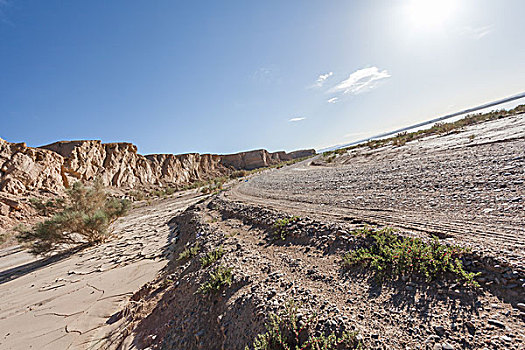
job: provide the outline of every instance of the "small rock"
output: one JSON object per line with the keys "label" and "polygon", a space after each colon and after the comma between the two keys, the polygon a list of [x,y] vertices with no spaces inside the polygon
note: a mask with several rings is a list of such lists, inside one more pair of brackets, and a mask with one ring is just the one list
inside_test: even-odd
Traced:
{"label": "small rock", "polygon": [[502,328],[505,328],[505,324],[497,320],[493,319],[489,319],[488,322],[491,326],[492,325]]}
{"label": "small rock", "polygon": [[442,349],[445,350],[454,350],[454,347],[450,344],[446,342],[442,343]]}
{"label": "small rock", "polygon": [[509,343],[513,341],[512,340],[510,337],[506,336],[501,336],[500,339],[505,342]]}
{"label": "small rock", "polygon": [[516,306],[519,310],[525,312],[525,303],[518,303]]}
{"label": "small rock", "polygon": [[436,333],[437,334],[441,337],[445,334],[445,330],[444,327],[440,326],[434,326],[434,330]]}

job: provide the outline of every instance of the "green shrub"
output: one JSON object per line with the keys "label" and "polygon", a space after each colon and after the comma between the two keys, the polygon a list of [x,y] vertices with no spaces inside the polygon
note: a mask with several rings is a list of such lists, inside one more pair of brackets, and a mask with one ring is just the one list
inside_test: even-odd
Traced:
{"label": "green shrub", "polygon": [[124,215],[129,207],[129,201],[112,198],[108,198],[101,181],[96,181],[92,187],[86,187],[78,181],[68,190],[63,209],[56,214],[50,219],[40,223],[29,229],[24,227],[17,227],[18,233],[17,237],[20,242],[28,246],[33,254],[47,254],[62,247],[66,244],[71,245],[86,244],[91,245],[103,242],[109,237],[108,229],[110,224],[120,216]]}
{"label": "green shrub", "polygon": [[[322,333],[316,336],[313,335],[314,330],[312,324],[316,315],[310,317],[304,321],[299,319],[297,309],[294,303],[288,303],[287,307],[281,315],[271,314],[269,320],[266,324],[266,333],[258,335],[251,347],[254,350],[310,350],[355,349],[360,347],[359,341],[356,338],[357,333],[343,332],[340,337],[333,333],[330,334]],[[251,349],[247,345],[245,350]]]}
{"label": "green shrub", "polygon": [[203,268],[204,268],[212,264],[222,257],[225,253],[222,246],[221,246],[216,249],[207,253],[206,255],[200,258],[201,263]]}
{"label": "green shrub", "polygon": [[288,226],[295,222],[299,220],[299,217],[295,216],[293,216],[293,217],[281,219],[276,220],[273,225],[273,236],[274,240],[285,240],[288,236]]}
{"label": "green shrub", "polygon": [[48,216],[54,213],[63,208],[64,204],[64,198],[58,198],[50,199],[45,202],[41,199],[37,198],[29,198],[30,204],[37,210],[40,215],[44,216]]}
{"label": "green shrub", "polygon": [[210,273],[209,279],[202,284],[199,288],[196,293],[199,294],[207,294],[216,293],[220,291],[224,286],[231,286],[233,279],[233,268],[223,267],[225,266],[219,265],[214,271]]}
{"label": "green shrub", "polygon": [[384,228],[380,230],[374,230],[370,228],[366,228],[359,233],[367,237],[365,246],[345,254],[343,258],[343,266],[348,268],[357,264],[371,267],[379,278],[399,276],[413,274],[424,276],[428,281],[433,280],[446,274],[452,274],[454,278],[474,286],[478,285],[474,279],[478,274],[466,272],[459,258],[466,252],[462,248],[440,244],[436,236],[432,242],[426,242],[418,238],[405,237],[397,235],[391,228]]}
{"label": "green shrub", "polygon": [[195,257],[198,254],[200,250],[200,246],[198,242],[196,243],[190,247],[187,247],[184,251],[180,253],[178,259],[176,259],[180,261],[188,259]]}

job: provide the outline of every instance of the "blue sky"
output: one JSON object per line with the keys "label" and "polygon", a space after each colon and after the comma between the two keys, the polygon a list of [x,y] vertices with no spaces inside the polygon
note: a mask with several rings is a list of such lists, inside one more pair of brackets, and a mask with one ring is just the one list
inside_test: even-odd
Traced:
{"label": "blue sky", "polygon": [[26,141],[31,147],[67,139],[100,139],[105,142],[126,141],[136,143],[141,153],[228,153],[251,149],[290,150],[345,143],[405,125],[525,91],[525,40],[524,1],[445,0],[357,1],[55,1],[0,0],[0,137],[12,142]]}

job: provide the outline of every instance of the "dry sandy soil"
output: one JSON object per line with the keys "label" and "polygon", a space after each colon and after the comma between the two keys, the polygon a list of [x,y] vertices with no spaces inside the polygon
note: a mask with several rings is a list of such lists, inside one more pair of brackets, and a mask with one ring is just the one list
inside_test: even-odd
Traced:
{"label": "dry sandy soil", "polygon": [[111,329],[112,325],[106,323],[111,315],[121,309],[128,301],[131,295],[144,284],[153,279],[166,264],[165,247],[170,244],[170,230],[167,223],[174,215],[200,199],[197,195],[185,195],[158,202],[150,206],[132,210],[130,214],[116,222],[114,231],[116,238],[110,242],[67,256],[44,259],[37,259],[16,247],[0,251],[0,349],[98,349],[100,338]]}
{"label": "dry sandy soil", "polygon": [[[412,142],[400,147],[360,148],[341,155],[329,162],[321,156],[289,167],[267,171],[240,181],[219,195],[209,198],[192,195],[175,196],[135,210],[116,224],[117,239],[97,247],[51,261],[35,261],[22,252],[3,251],[0,263],[0,349],[24,349],[37,347],[49,349],[242,349],[261,333],[270,314],[281,312],[289,300],[297,302],[304,319],[316,314],[312,327],[317,332],[357,331],[359,340],[366,349],[525,349],[524,263],[525,259],[525,115],[520,115],[469,127],[461,132]],[[447,279],[427,283],[416,276],[405,276],[380,284],[367,269],[343,270],[340,257],[360,243],[351,232],[366,224],[397,227],[400,233],[428,238],[436,234],[445,242],[473,248],[473,254],[465,258],[464,263],[469,270],[482,272],[479,288],[468,287]],[[232,267],[233,282],[216,293],[203,295],[196,292],[218,266]],[[287,227],[288,237],[284,242],[272,240],[274,221],[296,214],[301,218]],[[221,246],[226,254],[209,266],[203,266],[200,258]],[[199,249],[195,256],[179,260],[179,253],[197,244]]]}

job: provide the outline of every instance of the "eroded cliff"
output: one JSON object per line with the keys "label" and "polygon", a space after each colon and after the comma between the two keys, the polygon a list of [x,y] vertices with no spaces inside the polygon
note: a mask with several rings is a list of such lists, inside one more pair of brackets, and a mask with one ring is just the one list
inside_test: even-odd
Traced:
{"label": "eroded cliff", "polygon": [[24,143],[11,143],[0,138],[0,227],[5,227],[17,220],[28,209],[27,199],[38,194],[46,194],[53,195],[60,194],[75,181],[89,182],[99,177],[105,185],[120,189],[136,189],[183,185],[200,180],[205,180],[219,176],[227,175],[236,170],[250,170],[277,164],[281,162],[316,154],[314,150],[306,150],[289,153],[283,152],[271,153],[265,150],[257,150],[227,155],[203,154],[194,153],[177,155],[165,154],[142,155],[137,152],[137,147],[130,143],[103,143],[97,140],[62,141],[35,148],[29,147]]}

